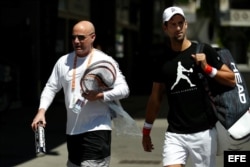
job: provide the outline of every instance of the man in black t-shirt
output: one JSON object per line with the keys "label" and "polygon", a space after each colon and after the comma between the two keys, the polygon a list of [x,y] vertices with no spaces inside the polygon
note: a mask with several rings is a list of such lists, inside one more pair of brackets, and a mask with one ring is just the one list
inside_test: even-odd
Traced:
{"label": "man in black t-shirt", "polygon": [[235,86],[235,78],[234,74],[226,65],[219,61],[217,52],[209,45],[205,44],[202,53],[196,53],[197,44],[188,40],[186,34],[188,26],[183,10],[178,7],[168,7],[163,13],[163,29],[170,40],[170,47],[166,46],[165,53],[154,58],[152,82],[153,82],[152,91],[147,104],[145,121],[143,129],[143,134],[142,143],[145,151],[150,152],[154,149],[151,141],[150,132],[159,110],[165,92],[168,98],[169,110],[167,118],[169,125],[165,133],[165,139],[163,149],[163,166],[168,167],[181,167],[186,164],[188,156],[193,160],[193,166],[197,166],[215,167],[216,163],[215,159],[217,150],[217,134],[215,128],[216,118],[201,80],[197,73],[201,73],[208,77],[209,82],[222,85],[233,87]]}

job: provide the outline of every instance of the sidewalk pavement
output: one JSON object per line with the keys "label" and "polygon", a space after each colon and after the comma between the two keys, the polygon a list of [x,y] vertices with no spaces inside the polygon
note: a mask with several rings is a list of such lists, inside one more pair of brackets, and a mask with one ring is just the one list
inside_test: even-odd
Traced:
{"label": "sidewalk pavement", "polygon": [[[66,166],[67,157],[67,153],[65,141],[65,127],[66,115],[63,102],[54,102],[47,113],[46,141],[47,155],[36,158],[35,153],[34,134],[30,127],[31,123],[36,111],[36,107],[29,107],[24,109],[11,111],[1,118],[0,129],[1,134],[0,137],[0,167],[10,167],[14,166],[19,167],[45,167]],[[166,114],[166,106],[162,106],[159,116],[155,121],[151,134],[155,149],[151,153],[145,152],[143,150],[141,142],[141,137],[135,136],[119,136],[114,133],[112,135],[112,143],[111,162],[110,167],[162,167],[162,148],[164,137],[164,133],[167,126],[167,122],[165,118]],[[121,101],[125,110],[135,119],[139,128],[142,128],[144,121],[145,107],[147,100],[147,96],[133,96]],[[218,167],[223,167],[223,156],[218,156],[217,161]],[[245,148],[246,149],[250,150],[250,145],[248,142]],[[186,167],[191,167],[189,161]]]}
{"label": "sidewalk pavement", "polygon": [[[152,140],[154,144],[155,149],[151,153],[145,152],[143,150],[141,142],[141,137],[125,136],[118,136],[113,133],[112,144],[112,151],[111,162],[110,167],[162,167],[162,157],[161,155],[162,151],[162,147],[165,129],[167,125],[166,119],[157,119],[154,124],[152,131]],[[54,154],[49,154],[44,156],[31,159],[32,160],[17,165],[17,167],[43,167],[47,166],[50,167],[61,166],[65,166],[67,159],[67,155],[66,144],[62,142],[62,144],[50,151]],[[223,156],[217,156],[217,161],[218,167],[223,167]],[[142,127],[144,120],[142,119],[136,119],[136,122],[139,127]],[[186,167],[192,167],[189,161]]]}
{"label": "sidewalk pavement", "polygon": [[[153,136],[155,136],[153,140],[155,144],[155,149],[152,153],[148,153],[144,152],[141,143],[141,137],[135,136],[117,136],[114,132],[112,138],[112,151],[111,162],[110,167],[154,167],[161,166],[161,151],[162,139],[163,135],[166,125],[166,121],[162,119],[156,121],[157,122],[152,133]],[[31,160],[18,165],[16,167],[42,167],[49,166],[53,167],[58,166],[65,166],[67,159],[67,154],[66,145],[67,144],[63,143],[49,152],[55,153],[35,158]],[[142,128],[143,120],[136,120],[138,126]]]}

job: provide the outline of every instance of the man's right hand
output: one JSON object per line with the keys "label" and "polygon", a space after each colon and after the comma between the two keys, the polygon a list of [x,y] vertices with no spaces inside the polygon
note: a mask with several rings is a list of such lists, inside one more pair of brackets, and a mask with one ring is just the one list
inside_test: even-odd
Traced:
{"label": "man's right hand", "polygon": [[154,150],[154,145],[152,144],[151,137],[148,135],[143,135],[142,139],[142,143],[144,150],[144,151],[148,152],[152,152],[153,148]]}
{"label": "man's right hand", "polygon": [[45,114],[45,110],[43,109],[39,109],[36,115],[33,120],[32,124],[31,125],[31,129],[32,127],[33,131],[36,131],[39,123],[41,123],[44,128],[46,125]]}

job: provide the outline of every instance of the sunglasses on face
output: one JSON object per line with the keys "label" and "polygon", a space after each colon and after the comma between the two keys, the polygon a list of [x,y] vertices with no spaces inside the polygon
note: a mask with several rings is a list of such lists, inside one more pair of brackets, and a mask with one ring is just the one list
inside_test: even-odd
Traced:
{"label": "sunglasses on face", "polygon": [[77,39],[76,38],[80,41],[82,41],[86,39],[88,37],[94,34],[95,33],[89,33],[91,34],[84,36],[86,35],[72,35],[71,39],[72,37],[72,41],[73,40]]}

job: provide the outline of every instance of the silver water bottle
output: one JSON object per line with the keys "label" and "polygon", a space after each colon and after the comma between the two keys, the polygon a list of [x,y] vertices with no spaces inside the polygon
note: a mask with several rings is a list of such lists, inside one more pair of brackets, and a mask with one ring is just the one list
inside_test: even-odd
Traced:
{"label": "silver water bottle", "polygon": [[38,126],[37,130],[35,132],[35,140],[36,152],[37,156],[42,155],[44,155],[46,152],[45,137],[45,130],[41,123],[39,123]]}

